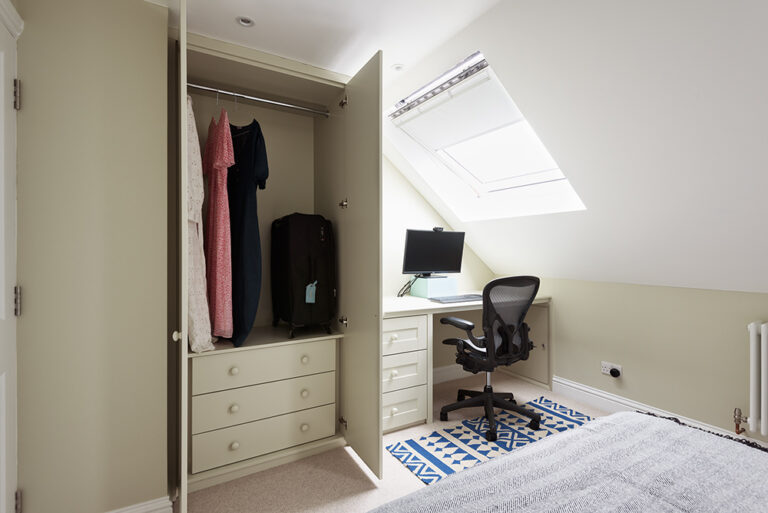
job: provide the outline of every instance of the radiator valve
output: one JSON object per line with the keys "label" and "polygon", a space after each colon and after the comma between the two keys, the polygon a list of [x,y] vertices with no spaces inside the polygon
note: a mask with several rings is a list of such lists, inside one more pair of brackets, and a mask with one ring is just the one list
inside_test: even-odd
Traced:
{"label": "radiator valve", "polygon": [[747,418],[742,416],[742,412],[740,408],[736,407],[734,410],[734,416],[735,432],[738,436],[747,430],[741,428],[740,424],[747,422],[748,420]]}

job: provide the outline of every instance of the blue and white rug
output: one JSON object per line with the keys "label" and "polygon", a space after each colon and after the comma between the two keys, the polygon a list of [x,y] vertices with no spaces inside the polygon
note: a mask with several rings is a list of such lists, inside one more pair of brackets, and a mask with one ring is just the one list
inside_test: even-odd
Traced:
{"label": "blue and white rug", "polygon": [[489,442],[484,438],[488,427],[487,420],[483,417],[463,421],[459,425],[436,431],[427,436],[417,439],[410,439],[387,446],[388,451],[426,484],[434,483],[449,475],[505,454],[513,450],[555,433],[564,431],[584,424],[592,419],[586,415],[550,400],[542,396],[523,405],[541,415],[540,429],[535,431],[527,427],[530,420],[516,413],[496,409],[497,441]]}

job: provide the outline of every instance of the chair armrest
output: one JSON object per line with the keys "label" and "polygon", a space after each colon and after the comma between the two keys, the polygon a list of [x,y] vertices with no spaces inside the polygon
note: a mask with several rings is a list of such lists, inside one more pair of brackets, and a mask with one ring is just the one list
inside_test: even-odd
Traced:
{"label": "chair armrest", "polygon": [[440,319],[441,324],[448,324],[460,329],[464,330],[467,334],[469,340],[453,339],[449,339],[443,342],[450,345],[456,345],[460,350],[463,346],[454,342],[457,340],[461,340],[461,342],[466,342],[474,351],[485,353],[485,337],[475,337],[472,332],[475,327],[474,323],[455,317],[444,317]]}
{"label": "chair armrest", "polygon": [[440,324],[448,324],[453,326],[459,329],[470,332],[474,330],[475,325],[471,322],[455,317],[444,317],[440,319]]}

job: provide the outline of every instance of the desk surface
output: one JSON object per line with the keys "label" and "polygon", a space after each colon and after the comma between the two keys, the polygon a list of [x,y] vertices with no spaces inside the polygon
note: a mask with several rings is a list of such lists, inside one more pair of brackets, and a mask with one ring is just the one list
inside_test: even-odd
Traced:
{"label": "desk surface", "polygon": [[[433,313],[442,313],[475,310],[482,310],[482,300],[457,303],[449,303],[445,304],[432,301],[428,299],[413,296],[393,297],[384,297],[382,304],[384,318]],[[536,297],[533,303],[535,305],[549,303],[551,298],[547,297]]]}

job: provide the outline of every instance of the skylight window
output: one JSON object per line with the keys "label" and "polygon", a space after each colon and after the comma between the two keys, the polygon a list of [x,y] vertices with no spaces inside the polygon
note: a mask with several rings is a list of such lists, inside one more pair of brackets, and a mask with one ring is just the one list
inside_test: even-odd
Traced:
{"label": "skylight window", "polygon": [[506,91],[482,54],[478,52],[399,103],[391,110],[385,132],[397,151],[446,204],[463,221],[581,210],[585,207],[551,155]]}

